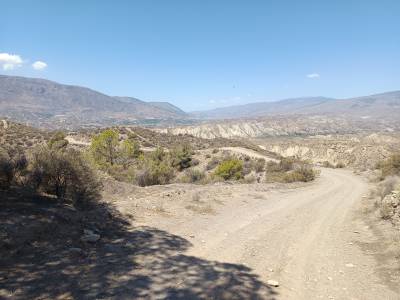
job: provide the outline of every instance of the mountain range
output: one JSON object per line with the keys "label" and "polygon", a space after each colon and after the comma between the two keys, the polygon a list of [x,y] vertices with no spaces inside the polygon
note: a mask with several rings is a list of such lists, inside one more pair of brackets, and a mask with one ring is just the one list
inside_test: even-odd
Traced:
{"label": "mountain range", "polygon": [[190,124],[212,120],[237,119],[256,119],[280,116],[297,115],[336,117],[367,121],[382,120],[400,122],[400,91],[390,92],[361,97],[345,99],[338,99],[322,97],[311,97],[295,98],[269,102],[260,102],[214,109],[206,111],[187,113],[168,102],[147,102],[131,97],[121,97],[109,96],[85,87],[66,85],[43,79],[10,76],[0,75],[0,116],[10,118],[17,121],[40,127],[55,128],[72,128],[92,126],[102,126],[136,124],[168,125],[183,124]]}
{"label": "mountain range", "polygon": [[169,103],[159,102],[146,102],[132,97],[117,97],[109,96],[85,87],[66,85],[42,79],[8,76],[0,75],[0,115],[41,127],[48,127],[52,128],[97,125],[109,125],[127,123],[136,123],[145,120],[158,119],[156,120],[183,119],[187,117],[186,113]]}
{"label": "mountain range", "polygon": [[322,97],[314,97],[294,98],[271,102],[263,102],[251,103],[243,105],[231,106],[193,113],[194,116],[203,119],[226,119],[251,118],[281,115],[310,115],[343,116],[358,118],[387,118],[400,120],[400,91],[390,92],[361,97],[344,99],[338,99]]}

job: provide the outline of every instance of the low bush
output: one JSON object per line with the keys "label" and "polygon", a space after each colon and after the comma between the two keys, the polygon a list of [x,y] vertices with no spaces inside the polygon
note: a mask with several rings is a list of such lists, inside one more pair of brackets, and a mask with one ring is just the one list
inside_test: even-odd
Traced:
{"label": "low bush", "polygon": [[205,179],[206,175],[204,172],[196,169],[190,169],[186,170],[184,175],[182,178],[182,182],[187,183],[192,183],[199,182]]}
{"label": "low bush", "polygon": [[265,169],[265,159],[261,158],[260,158],[256,160],[254,166],[254,170],[255,168],[256,173],[260,173],[264,171]]}
{"label": "low bush", "polygon": [[341,162],[338,162],[335,167],[338,168],[345,168],[346,167],[345,163]]}
{"label": "low bush", "polygon": [[10,148],[8,149],[0,148],[0,188],[4,189],[8,189],[11,185],[11,184],[15,182],[20,183],[23,181],[21,177],[25,175],[28,163],[26,157],[23,152],[17,149]]}
{"label": "low bush", "polygon": [[217,167],[220,162],[220,159],[216,158],[218,157],[214,157],[207,163],[206,168],[207,171],[213,170],[216,166]]}
{"label": "low bush", "polygon": [[283,181],[287,183],[298,182],[307,182],[311,181],[315,179],[316,175],[315,171],[311,168],[306,166],[303,166],[297,169],[286,173],[283,177]]}
{"label": "low bush", "polygon": [[224,161],[220,163],[214,173],[215,176],[223,178],[225,180],[233,180],[231,179],[238,180],[242,178],[243,178],[243,163],[241,160],[235,159],[230,159]]}
{"label": "low bush", "polygon": [[180,171],[181,171],[192,166],[192,151],[189,145],[185,144],[185,145],[180,146],[173,149],[170,153],[170,157],[171,165],[175,168],[176,168]]}
{"label": "low bush", "polygon": [[399,154],[394,154],[386,160],[378,164],[378,167],[381,171],[381,177],[382,181],[385,177],[392,175],[400,175],[400,154],[398,153]]}
{"label": "low bush", "polygon": [[10,186],[13,180],[14,176],[14,167],[11,158],[6,150],[2,148],[0,148],[0,188],[4,189],[8,189]]}
{"label": "low bush", "polygon": [[271,161],[266,164],[266,182],[283,182],[287,183],[296,182],[308,182],[314,180],[317,174],[316,172],[309,163],[293,158],[283,158],[279,163]]}
{"label": "low bush", "polygon": [[393,190],[395,190],[398,185],[400,182],[400,178],[397,176],[389,176],[387,177],[377,184],[376,188],[371,191],[371,196],[380,198],[382,200],[385,196],[390,194]]}
{"label": "low bush", "polygon": [[136,181],[139,186],[144,186],[155,185],[160,184],[161,185],[170,183],[174,176],[173,169],[163,162],[162,164],[155,165],[157,164],[148,164],[143,168],[137,171],[136,176]]}
{"label": "low bush", "polygon": [[343,162],[339,162],[335,164],[332,164],[332,163],[328,161],[324,161],[322,164],[323,167],[328,168],[345,168],[345,164]]}
{"label": "low bush", "polygon": [[48,147],[52,149],[61,149],[67,147],[69,142],[64,138],[66,138],[66,134],[62,132],[56,132],[50,139],[48,142]]}
{"label": "low bush", "polygon": [[68,199],[73,201],[75,205],[82,206],[99,197],[99,192],[101,185],[97,178],[95,171],[91,167],[84,159],[80,152],[72,149],[68,149],[64,151],[56,150],[46,147],[38,147],[32,154],[30,166],[30,182],[36,190],[44,192],[48,194],[53,195],[60,199]]}
{"label": "low bush", "polygon": [[267,172],[285,172],[293,170],[295,165],[295,162],[299,163],[300,161],[293,158],[282,158],[279,162],[271,161],[268,162],[266,166]]}

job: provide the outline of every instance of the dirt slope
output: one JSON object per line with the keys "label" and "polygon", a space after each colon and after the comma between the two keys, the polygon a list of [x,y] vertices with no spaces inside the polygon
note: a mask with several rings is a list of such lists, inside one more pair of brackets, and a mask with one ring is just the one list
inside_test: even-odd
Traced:
{"label": "dirt slope", "polygon": [[[314,183],[303,187],[291,189],[277,189],[265,190],[243,186],[243,190],[236,188],[232,189],[232,193],[212,199],[223,205],[216,206],[214,214],[181,215],[170,217],[148,217],[143,220],[144,224],[156,227],[186,238],[193,244],[186,253],[191,256],[219,262],[246,265],[265,282],[271,279],[280,282],[277,299],[400,299],[399,287],[384,281],[378,272],[376,262],[373,257],[360,247],[364,240],[373,240],[374,236],[364,222],[357,217],[362,196],[367,192],[367,184],[360,178],[345,170],[322,169],[321,177]],[[200,195],[205,187],[198,187]],[[125,206],[125,213],[130,208]]]}

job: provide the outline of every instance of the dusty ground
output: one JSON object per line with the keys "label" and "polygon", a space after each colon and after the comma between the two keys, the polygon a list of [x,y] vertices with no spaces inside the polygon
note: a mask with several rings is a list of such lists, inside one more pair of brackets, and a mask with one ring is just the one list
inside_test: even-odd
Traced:
{"label": "dusty ground", "polygon": [[[105,206],[92,211],[92,216],[81,216],[69,208],[49,209],[48,205],[36,205],[34,211],[24,205],[2,204],[0,212],[1,234],[7,239],[12,236],[21,238],[19,249],[8,243],[2,246],[12,250],[0,258],[0,298],[9,299],[361,299],[400,299],[400,265],[384,233],[392,230],[385,224],[371,223],[363,212],[363,198],[368,192],[368,184],[364,179],[347,170],[323,169],[320,176],[314,183],[287,185],[218,183],[206,186],[181,184],[140,188],[110,180],[106,185],[108,205],[122,214],[112,217]],[[102,239],[90,245],[79,240],[83,230],[89,228],[100,234]],[[279,281],[279,288],[268,285],[268,280]],[[55,237],[51,240],[43,239],[50,233]],[[126,217],[130,222],[124,223]]]}
{"label": "dusty ground", "polygon": [[[139,202],[148,203],[147,212],[142,211],[141,224],[161,229],[189,240],[192,245],[186,252],[188,255],[208,260],[245,266],[251,269],[264,283],[271,279],[280,282],[280,287],[274,290],[280,294],[273,297],[282,299],[400,299],[399,281],[400,277],[400,265],[389,261],[380,260],[378,266],[379,250],[375,248],[380,239],[360,215],[361,198],[367,193],[367,183],[349,171],[323,169],[320,178],[314,183],[289,189],[265,185],[217,186],[208,187],[196,186],[184,191],[181,185],[174,185],[172,189],[164,194],[160,190],[163,200],[156,206],[150,193]],[[119,201],[118,206],[124,213],[133,213],[140,210],[137,200]],[[184,286],[187,279],[183,277],[177,280]],[[186,202],[186,211],[181,209]]]}

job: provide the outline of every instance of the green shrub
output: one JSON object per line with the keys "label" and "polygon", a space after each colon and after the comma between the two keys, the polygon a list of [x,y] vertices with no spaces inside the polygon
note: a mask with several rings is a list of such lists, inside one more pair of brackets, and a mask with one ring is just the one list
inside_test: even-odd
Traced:
{"label": "green shrub", "polygon": [[122,142],[120,146],[120,150],[117,157],[116,161],[120,164],[126,169],[129,165],[133,164],[134,160],[138,158],[143,153],[140,149],[140,145],[135,141],[130,139],[127,139]]}
{"label": "green shrub", "polygon": [[53,149],[46,147],[39,147],[33,152],[30,167],[31,173],[30,181],[35,189],[55,196],[60,199],[68,199],[73,201],[75,205],[80,206],[98,198],[101,185],[97,178],[96,174],[90,166],[84,159],[80,152],[72,149],[62,151]]}
{"label": "green shrub", "polygon": [[59,131],[55,133],[48,142],[48,147],[50,148],[59,149],[67,147],[68,143],[69,143],[68,140],[64,139],[66,138],[66,134],[60,131]]}
{"label": "green shrub", "polygon": [[107,165],[113,165],[118,156],[119,135],[117,131],[110,129],[108,129],[103,131],[99,134],[93,137],[91,143],[90,150],[96,163],[102,166]]}
{"label": "green shrub", "polygon": [[169,159],[170,157],[162,148],[158,147],[155,151],[151,152],[147,157],[140,158],[140,166],[135,175],[137,184],[140,186],[145,186],[161,184],[166,184],[170,183],[175,176],[174,170]]}
{"label": "green shrub", "polygon": [[163,161],[159,162],[150,159],[145,161],[141,169],[138,170],[136,174],[136,181],[139,186],[145,186],[161,184],[169,184],[174,177],[174,171],[172,167],[168,163]]}
{"label": "green shrub", "polygon": [[243,163],[241,160],[235,159],[230,159],[224,161],[220,163],[214,173],[214,175],[222,178],[225,180],[229,180],[233,179],[238,180],[242,178],[243,178]]}

